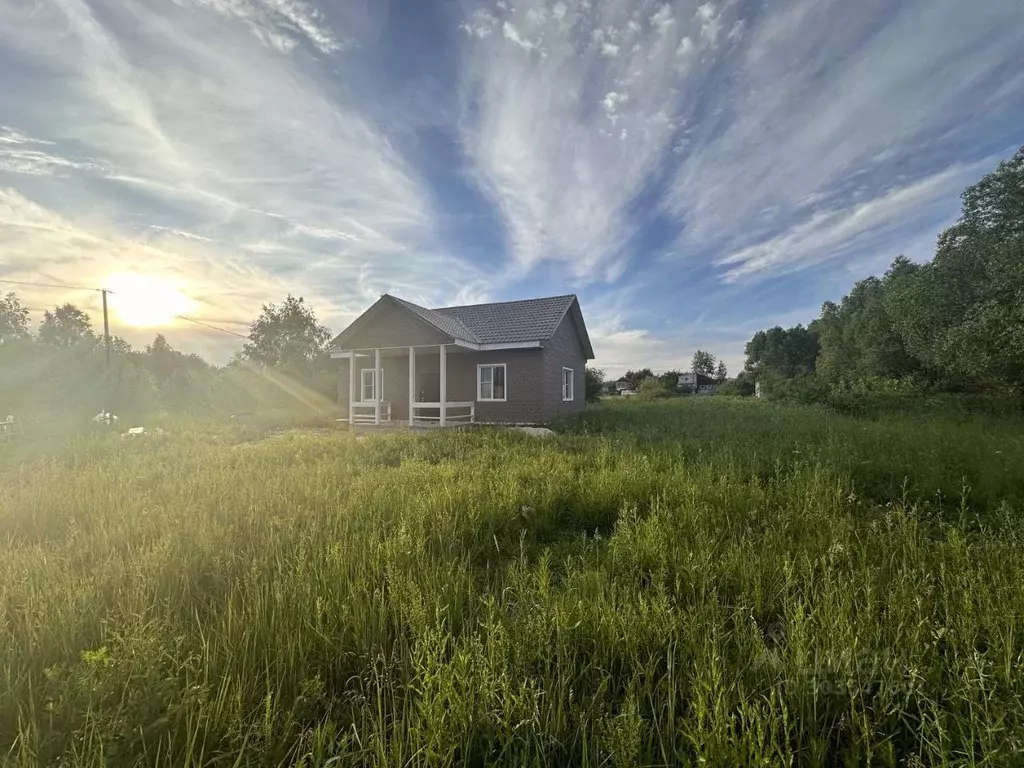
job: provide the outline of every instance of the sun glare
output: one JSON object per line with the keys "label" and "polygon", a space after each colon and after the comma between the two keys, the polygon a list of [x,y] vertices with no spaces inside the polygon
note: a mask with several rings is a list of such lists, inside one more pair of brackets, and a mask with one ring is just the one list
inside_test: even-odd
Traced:
{"label": "sun glare", "polygon": [[117,275],[108,280],[107,284],[111,292],[110,301],[111,310],[122,323],[137,327],[149,327],[169,325],[177,315],[188,314],[193,303],[174,284],[164,279],[138,275]]}

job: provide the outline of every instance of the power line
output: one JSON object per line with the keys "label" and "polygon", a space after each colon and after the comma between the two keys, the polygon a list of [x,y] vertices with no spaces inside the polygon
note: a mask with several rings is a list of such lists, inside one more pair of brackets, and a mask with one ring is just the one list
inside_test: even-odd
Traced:
{"label": "power line", "polygon": [[[73,290],[79,290],[97,292],[103,292],[104,289],[92,287],[75,286],[69,285],[48,283],[10,280],[0,279],[0,283],[7,284],[34,287],[39,287],[60,289]],[[113,293],[111,290],[107,292]]]}
{"label": "power line", "polygon": [[[90,291],[113,295],[115,292],[107,289],[60,284],[29,281],[19,281],[0,279],[0,283],[5,284],[35,287],[39,287],[70,290],[81,290]],[[249,341],[249,337],[196,319],[181,315],[174,315],[175,319],[180,319],[216,331]]]}
{"label": "power line", "polygon": [[234,336],[248,341],[250,337],[229,330],[212,325],[208,323],[181,315],[174,315],[175,318],[187,321],[204,327],[213,330]]}

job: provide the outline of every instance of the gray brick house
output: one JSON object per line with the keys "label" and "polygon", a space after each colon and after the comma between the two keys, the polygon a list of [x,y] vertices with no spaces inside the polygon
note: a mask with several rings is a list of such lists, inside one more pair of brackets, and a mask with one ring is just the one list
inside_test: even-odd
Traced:
{"label": "gray brick house", "polygon": [[339,400],[351,424],[398,425],[450,425],[472,422],[518,424],[541,424],[584,408],[584,365],[595,356],[576,295],[568,295],[517,301],[431,309],[385,294],[331,342],[331,356],[340,361]]}

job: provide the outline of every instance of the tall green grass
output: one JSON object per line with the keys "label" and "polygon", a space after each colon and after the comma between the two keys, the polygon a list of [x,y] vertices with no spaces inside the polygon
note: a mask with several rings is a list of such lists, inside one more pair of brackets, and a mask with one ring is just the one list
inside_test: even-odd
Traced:
{"label": "tall green grass", "polygon": [[179,430],[159,441],[86,438],[62,450],[0,452],[0,758],[9,765],[341,766],[544,765],[1002,765],[1019,763],[1024,745],[1024,525],[1021,424],[932,418],[857,421],[812,409],[694,398],[594,408],[548,441],[496,429],[366,437],[296,432],[255,440],[236,433]]}

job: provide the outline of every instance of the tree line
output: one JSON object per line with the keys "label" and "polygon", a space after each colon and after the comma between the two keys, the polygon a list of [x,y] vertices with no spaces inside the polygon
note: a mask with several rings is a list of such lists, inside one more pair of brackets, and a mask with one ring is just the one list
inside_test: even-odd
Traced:
{"label": "tree line", "polygon": [[264,304],[260,314],[250,325],[245,344],[226,366],[213,366],[198,355],[175,350],[161,333],[142,349],[135,349],[121,337],[112,336],[108,363],[105,339],[95,331],[87,312],[68,302],[45,312],[39,324],[33,331],[29,312],[14,292],[0,296],[0,419],[11,413],[23,419],[69,419],[78,421],[102,410],[124,415],[159,412],[234,413],[271,408],[289,408],[299,404],[326,409],[335,399],[337,377],[326,350],[332,335],[301,297],[288,296],[281,304]]}
{"label": "tree line", "polygon": [[825,301],[820,316],[807,325],[758,331],[746,345],[746,363],[736,387],[749,394],[756,379],[773,391],[814,397],[857,390],[979,392],[1016,396],[1024,393],[1024,147],[962,193],[962,212],[957,222],[940,234],[933,260],[920,264],[898,255],[884,275],[860,280],[839,302]]}

